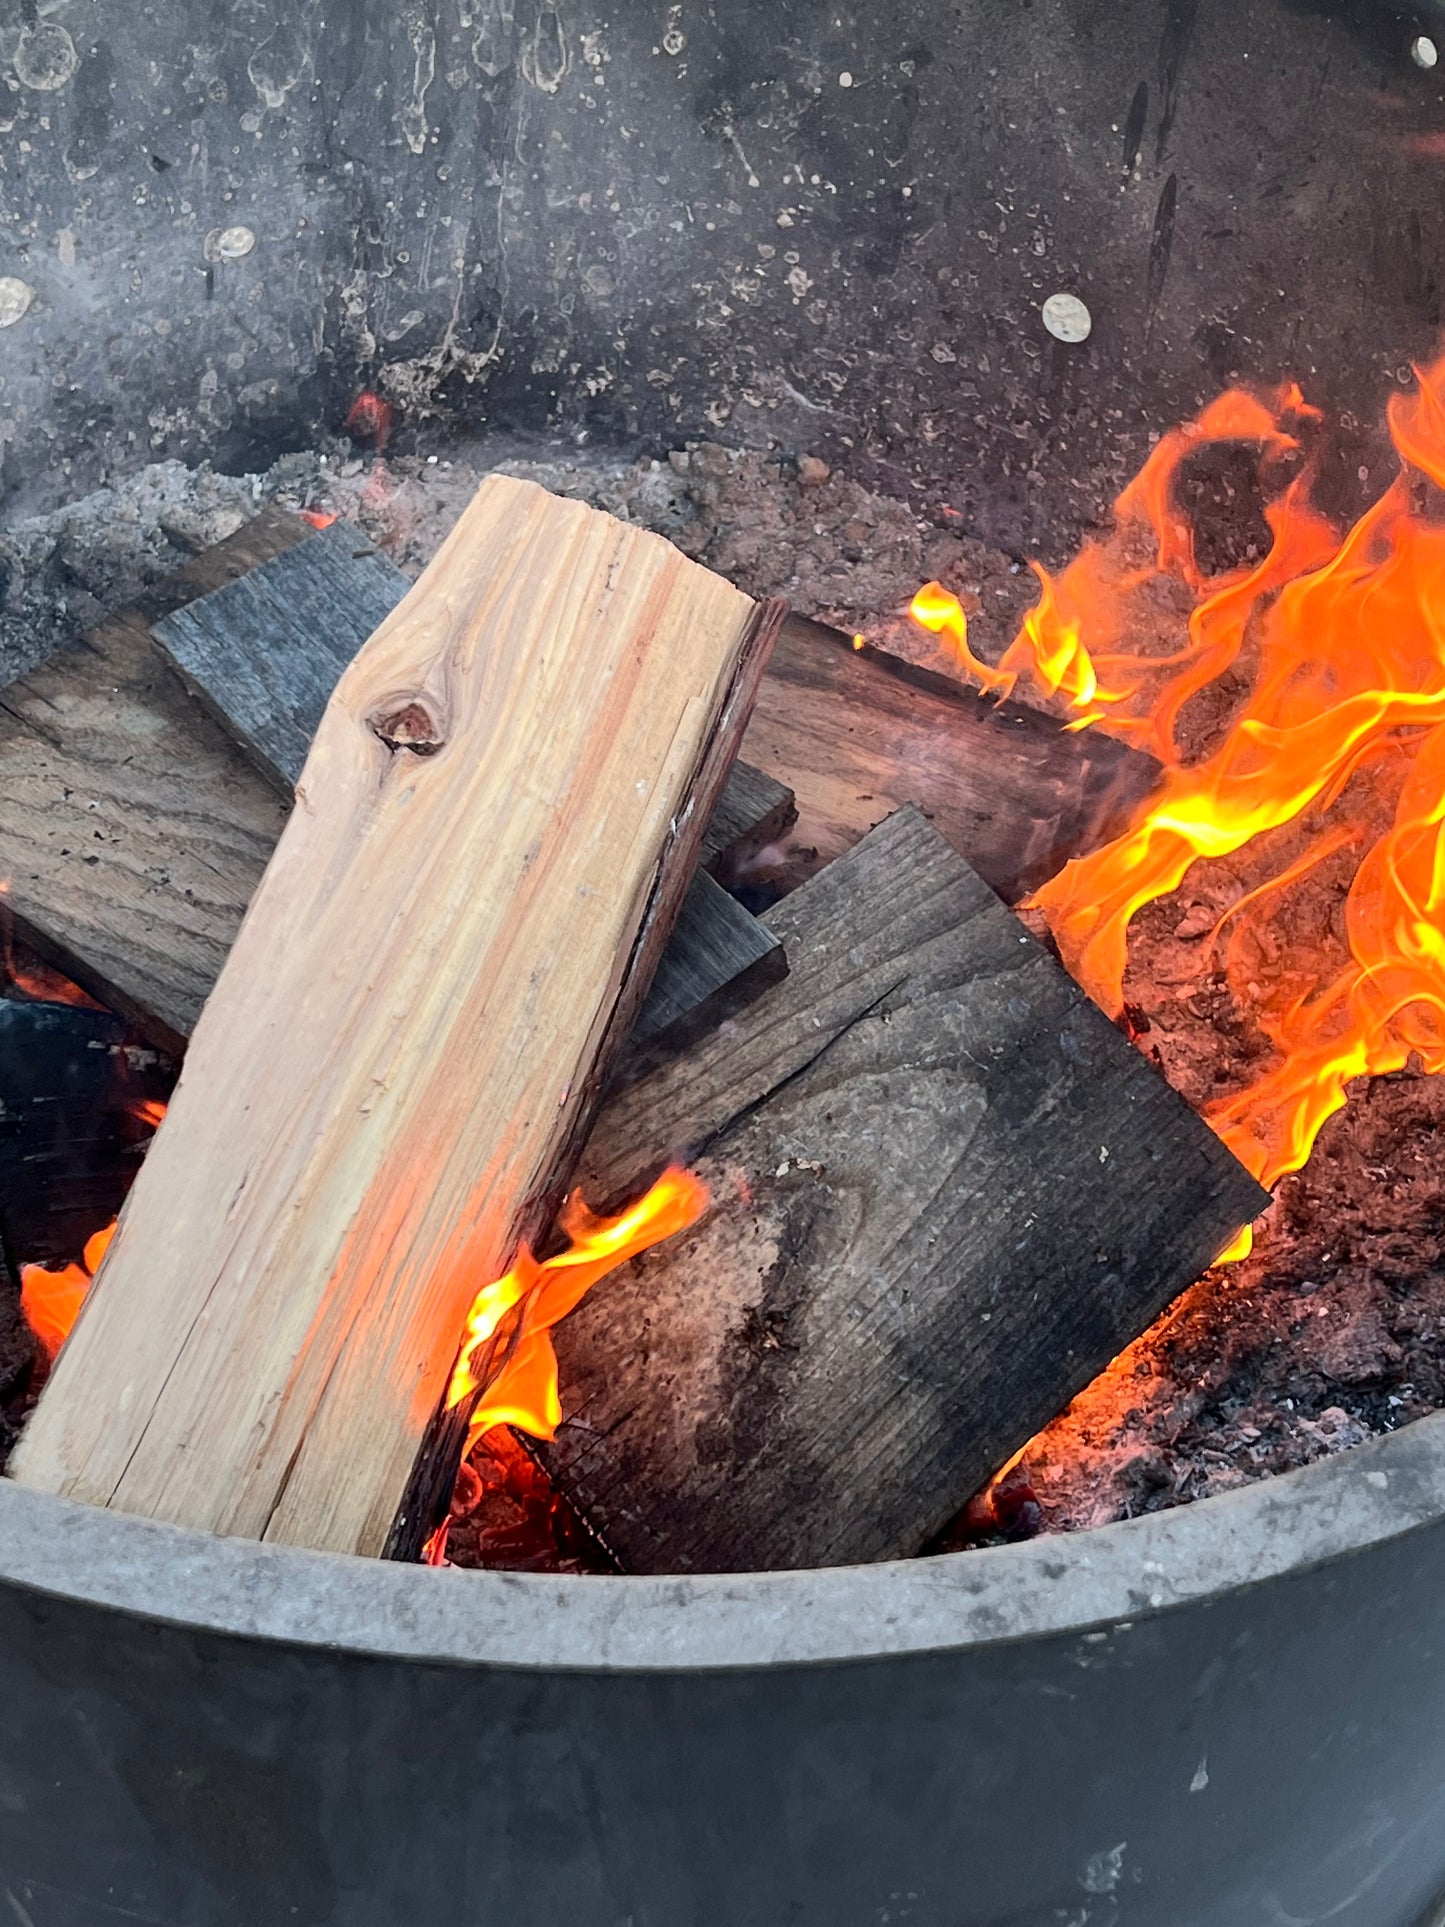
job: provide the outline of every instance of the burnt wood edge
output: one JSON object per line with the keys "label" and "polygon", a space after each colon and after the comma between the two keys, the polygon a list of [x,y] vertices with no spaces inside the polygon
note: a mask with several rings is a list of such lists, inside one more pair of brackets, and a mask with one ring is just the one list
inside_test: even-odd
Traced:
{"label": "burnt wood edge", "polygon": [[[791,614],[787,626],[794,635],[864,663],[896,682],[918,690],[984,720],[1052,737],[1070,732],[1066,723],[1048,712],[1012,699],[998,700],[939,671],[914,663],[866,640],[861,646],[842,632],[820,621]],[[1084,748],[1107,744],[1106,756],[1122,766],[1137,763],[1141,770],[1152,769],[1156,782],[1163,774],[1162,766],[1149,754],[1101,731],[1088,740],[1088,732],[1074,732]]]}
{"label": "burnt wood edge", "polygon": [[788,975],[789,966],[785,945],[776,941],[770,949],[700,1002],[642,1042],[630,1039],[624,1056],[605,1083],[605,1095],[610,1096],[632,1084],[738,1014]]}
{"label": "burnt wood edge", "polygon": [[[556,1216],[600,1103],[611,1062],[630,1034],[697,863],[705,830],[739,749],[768,662],[788,614],[788,604],[773,597],[755,605],[687,801],[664,844],[649,898],[587,1083],[548,1173],[521,1214],[519,1237],[535,1244]],[[415,1562],[446,1516],[465,1445],[474,1399],[448,1411],[441,1401],[421,1441],[412,1474],[382,1555],[392,1561]]]}
{"label": "burnt wood edge", "polygon": [[57,939],[6,900],[0,899],[8,929],[45,964],[50,966],[111,1013],[131,1024],[144,1040],[162,1054],[179,1062],[185,1055],[187,1038],[119,989],[89,961]]}

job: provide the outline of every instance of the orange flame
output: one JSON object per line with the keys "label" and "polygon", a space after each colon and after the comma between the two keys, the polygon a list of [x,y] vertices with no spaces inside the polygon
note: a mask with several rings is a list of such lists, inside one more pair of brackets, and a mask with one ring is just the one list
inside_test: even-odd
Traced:
{"label": "orange flame", "polygon": [[[1015,675],[994,669],[973,654],[968,641],[968,627],[966,614],[957,598],[936,581],[924,585],[913,598],[909,613],[920,625],[934,633],[946,636],[967,672],[985,692],[996,690],[1002,700],[1010,694],[1016,680]],[[855,638],[855,646],[861,646],[861,638]]]}
{"label": "orange flame", "polygon": [[[1071,863],[1035,896],[1073,975],[1108,1012],[1122,1010],[1130,924],[1141,908],[1173,892],[1196,867],[1222,858],[1249,870],[1249,886],[1215,926],[1230,925],[1225,977],[1274,1050],[1260,1074],[1207,1112],[1223,1137],[1266,1185],[1304,1164],[1323,1122],[1345,1103],[1349,1081],[1419,1061],[1428,1072],[1445,1071],[1445,519],[1424,504],[1411,470],[1445,486],[1445,359],[1418,372],[1415,393],[1391,398],[1388,421],[1402,471],[1343,537],[1312,505],[1299,434],[1319,419],[1293,385],[1263,399],[1233,390],[1162,441],[1117,503],[1114,534],[1087,546],[1056,580],[1040,569],[1041,597],[995,671],[983,665],[982,686],[1007,691],[1021,678],[1068,705],[1076,727],[1096,724],[1150,751],[1164,766],[1163,780],[1138,824],[1106,846]],[[1271,544],[1262,559],[1212,578],[1202,572],[1178,493],[1181,463],[1214,442],[1253,443],[1261,481],[1274,490],[1264,509]],[[1349,881],[1340,940],[1296,941],[1272,971],[1259,958],[1280,953],[1280,901],[1352,846],[1365,848]],[[1161,584],[1193,595],[1183,643],[1159,652]],[[1196,697],[1222,714],[1193,754],[1181,740],[1181,717]],[[920,619],[967,645],[936,584],[927,587]]]}
{"label": "orange flame", "polygon": [[73,1007],[100,1010],[105,1008],[59,971],[24,949],[17,949],[9,903],[10,879],[0,877],[0,982],[20,992],[23,998],[35,1001],[65,1004]]}
{"label": "orange flame", "polygon": [[81,1262],[54,1269],[35,1264],[21,1265],[21,1307],[25,1319],[49,1357],[53,1360],[71,1329],[117,1227],[114,1220],[87,1240]]}
{"label": "orange flame", "polygon": [[575,1192],[563,1208],[559,1221],[570,1242],[566,1250],[540,1263],[524,1244],[511,1270],[476,1293],[468,1318],[462,1348],[449,1385],[446,1406],[449,1411],[476,1397],[478,1401],[469,1416],[468,1448],[482,1433],[499,1424],[512,1424],[538,1438],[552,1438],[562,1417],[550,1328],[567,1315],[598,1280],[627,1260],[695,1223],[707,1207],[708,1190],[699,1178],[676,1166],[669,1167],[642,1198],[613,1217],[597,1217]]}
{"label": "orange flame", "polygon": [[[32,1263],[20,1266],[21,1308],[28,1325],[52,1361],[70,1331],[116,1231],[118,1220],[113,1220],[87,1239],[80,1262],[54,1268]],[[140,1099],[129,1108],[132,1116],[144,1126],[155,1129],[165,1116],[166,1104],[158,1099]]]}

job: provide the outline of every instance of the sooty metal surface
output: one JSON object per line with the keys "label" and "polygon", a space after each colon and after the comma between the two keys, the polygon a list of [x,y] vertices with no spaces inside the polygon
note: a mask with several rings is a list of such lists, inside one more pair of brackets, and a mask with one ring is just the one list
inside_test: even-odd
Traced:
{"label": "sooty metal surface", "polygon": [[[1338,492],[1363,496],[1382,392],[1433,346],[1440,324],[1442,75],[1411,58],[1412,37],[1445,17],[1433,0],[902,0],[719,0],[705,8],[642,0],[251,0],[230,8],[163,0],[7,0],[0,4],[0,323],[0,499],[42,507],[159,454],[256,463],[340,424],[360,382],[377,382],[403,409],[676,443],[685,434],[812,450],[949,504],[1002,547],[1064,555],[1165,428],[1234,376],[1305,379],[1346,431]],[[1094,330],[1081,345],[1051,338],[1040,309],[1057,292],[1085,300]]]}
{"label": "sooty metal surface", "polygon": [[568,1580],[408,1569],[221,1541],[0,1488],[0,1911],[25,1927],[267,1927],[280,1922],[535,1927],[1052,1927],[1425,1927],[1445,1887],[1445,1418],[1274,1482],[1077,1538],[865,1569],[697,1580]]}

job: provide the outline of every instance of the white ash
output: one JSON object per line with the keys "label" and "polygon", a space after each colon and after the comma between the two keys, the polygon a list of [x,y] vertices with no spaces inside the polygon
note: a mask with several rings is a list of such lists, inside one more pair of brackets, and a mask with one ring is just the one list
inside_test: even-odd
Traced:
{"label": "white ash", "polygon": [[910,504],[869,491],[806,452],[785,458],[700,443],[658,458],[495,436],[394,457],[360,456],[344,439],[282,458],[263,474],[231,476],[174,462],[152,465],[51,515],[20,521],[0,535],[0,678],[11,680],[99,620],[152,589],[197,552],[233,533],[269,503],[335,513],[355,521],[403,568],[415,574],[429,559],[487,471],[524,476],[662,534],[751,593],[783,595],[801,613],[868,635],[940,669],[952,666],[935,639],[906,621],[906,607],[919,583],[937,576],[959,595],[974,625],[973,641],[986,655],[1003,649],[1034,596],[1034,580],[1015,560],[915,512]]}

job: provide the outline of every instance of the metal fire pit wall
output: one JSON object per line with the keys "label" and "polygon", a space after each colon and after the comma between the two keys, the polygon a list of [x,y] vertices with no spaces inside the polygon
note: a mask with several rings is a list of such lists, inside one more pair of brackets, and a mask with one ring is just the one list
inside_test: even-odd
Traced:
{"label": "metal fire pit wall", "polygon": [[[0,505],[42,511],[144,461],[173,456],[255,468],[339,425],[363,382],[420,418],[643,439],[656,454],[688,437],[819,454],[923,505],[945,503],[996,545],[1061,561],[1166,429],[1235,378],[1304,381],[1343,445],[1332,479],[1349,514],[1378,491],[1382,401],[1440,336],[1444,69],[1411,57],[1422,30],[1445,43],[1442,0],[709,0],[236,0],[0,0]],[[1040,308],[1058,290],[1084,298],[1094,322],[1085,344],[1053,341]]]}
{"label": "metal fire pit wall", "polygon": [[493,1927],[1314,1927],[1429,1927],[1445,1887],[1445,1416],[1298,1473],[1185,1508],[1066,1539],[871,1568],[697,1579],[570,1579],[403,1568],[220,1540],[0,1488],[0,1921],[24,1927],[283,1927]]}

